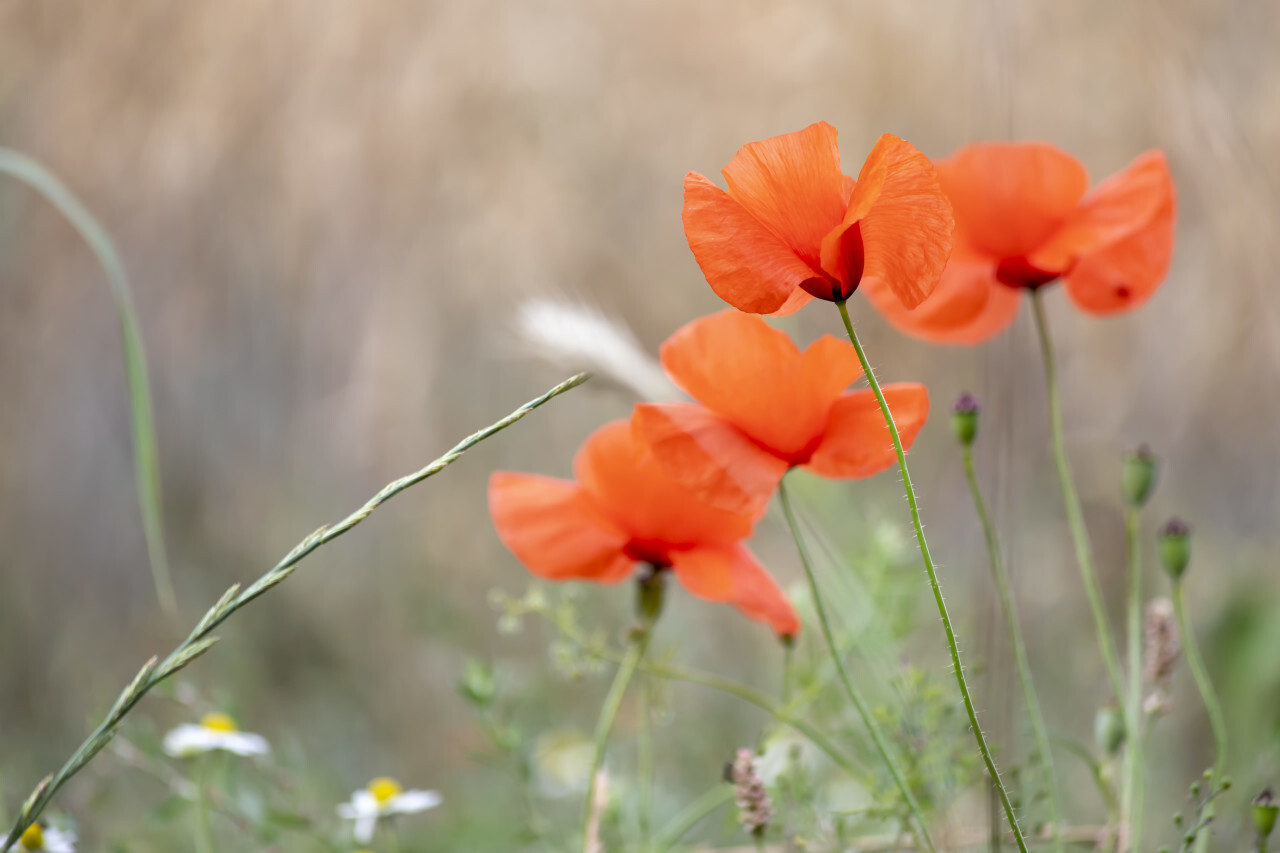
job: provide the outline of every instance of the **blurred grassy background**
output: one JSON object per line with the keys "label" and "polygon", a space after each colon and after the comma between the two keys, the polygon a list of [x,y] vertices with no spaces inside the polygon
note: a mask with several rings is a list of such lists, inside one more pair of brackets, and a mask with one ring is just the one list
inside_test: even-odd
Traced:
{"label": "blurred grassy background", "polygon": [[[894,2],[428,2],[0,0],[0,143],[39,158],[85,200],[116,240],[133,279],[154,381],[170,553],[184,618],[193,619],[229,583],[255,577],[301,537],[561,377],[511,347],[511,319],[518,301],[539,294],[586,299],[629,324],[650,349],[691,317],[720,307],[688,253],[680,227],[681,177],[689,168],[714,175],[741,143],[825,120],[837,126],[850,173],[882,131],[900,134],[934,157],[983,138],[1044,138],[1078,155],[1098,179],[1150,146],[1167,150],[1179,190],[1179,241],[1170,279],[1151,303],[1133,315],[1104,320],[1078,316],[1058,291],[1051,295],[1071,446],[1106,587],[1119,617],[1123,548],[1116,470],[1123,450],[1147,441],[1165,461],[1147,529],[1177,512],[1197,529],[1190,592],[1235,734],[1231,764],[1242,787],[1280,779],[1280,611],[1276,599],[1280,298],[1273,283],[1279,263],[1280,5],[1258,2]],[[92,257],[65,222],[29,190],[0,185],[0,765],[8,804],[70,750],[141,661],[179,636],[156,609],[134,497],[125,386],[113,308]],[[605,418],[627,414],[627,399],[590,387],[556,402],[308,562],[293,580],[242,617],[191,678],[238,710],[246,727],[279,738],[286,730],[346,788],[384,771],[464,800],[479,734],[453,687],[466,655],[521,662],[520,679],[546,683],[541,647],[495,633],[487,590],[524,588],[525,573],[500,546],[485,515],[485,477],[498,466],[565,474],[577,443]],[[884,378],[927,381],[940,415],[961,390],[975,391],[987,406],[978,452],[1015,572],[1051,726],[1087,739],[1104,685],[1048,459],[1045,404],[1029,316],[984,349],[940,350],[901,338],[862,305],[856,315]],[[927,517],[971,654],[1003,660],[998,644],[984,640],[991,609],[980,538],[944,417],[934,417],[913,455]],[[672,620],[693,655],[763,683],[776,684],[777,656],[766,633],[729,612],[689,607]],[[1174,710],[1152,738],[1167,765],[1150,793],[1166,804],[1209,759],[1208,731],[1185,672],[1179,673]],[[894,476],[821,493],[822,516],[838,535],[903,508]],[[532,717],[589,728],[600,686],[592,682],[523,696]],[[798,573],[780,527],[764,524],[756,544],[782,578]],[[836,314],[814,306],[788,325],[804,338],[839,328]],[[703,772],[754,730],[716,731]],[[1010,742],[1000,695],[986,694],[998,741]],[[923,610],[921,642],[942,669],[933,618]],[[1075,796],[1081,816],[1097,809],[1087,790]]]}

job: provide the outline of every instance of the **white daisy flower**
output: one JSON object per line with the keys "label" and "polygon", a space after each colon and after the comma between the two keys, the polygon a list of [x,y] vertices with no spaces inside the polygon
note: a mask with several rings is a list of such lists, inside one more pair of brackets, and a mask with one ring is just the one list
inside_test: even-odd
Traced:
{"label": "white daisy flower", "polygon": [[199,724],[183,724],[168,732],[164,737],[163,748],[168,755],[176,757],[187,757],[215,750],[223,750],[244,756],[265,754],[269,752],[269,743],[260,735],[239,731],[235,722],[230,716],[220,713],[211,713],[202,718]]}
{"label": "white daisy flower", "polygon": [[60,830],[34,823],[26,829],[13,849],[22,853],[26,851],[45,853],[74,853],[76,837],[74,832]]}
{"label": "white daisy flower", "polygon": [[339,805],[336,810],[340,817],[355,820],[353,837],[358,843],[367,844],[373,837],[377,822],[381,818],[394,815],[420,812],[438,806],[443,800],[437,792],[426,790],[403,790],[396,780],[384,776],[371,781],[366,788],[354,792],[350,801]]}

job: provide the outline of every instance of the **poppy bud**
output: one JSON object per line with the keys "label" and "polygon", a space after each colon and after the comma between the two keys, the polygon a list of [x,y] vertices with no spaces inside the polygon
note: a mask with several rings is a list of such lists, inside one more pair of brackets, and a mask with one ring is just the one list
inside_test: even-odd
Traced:
{"label": "poppy bud", "polygon": [[1259,839],[1266,840],[1274,829],[1280,809],[1276,802],[1271,789],[1267,787],[1252,801],[1252,820]]}
{"label": "poppy bud", "polygon": [[1190,526],[1179,519],[1175,518],[1167,522],[1161,529],[1158,535],[1160,558],[1165,571],[1174,583],[1180,582],[1188,564],[1190,555]]}
{"label": "poppy bud", "polygon": [[637,614],[644,623],[651,624],[656,621],[662,611],[664,596],[664,587],[663,570],[650,565],[643,568],[637,578],[637,593],[636,602]]}
{"label": "poppy bud", "polygon": [[975,439],[978,427],[979,403],[975,397],[966,392],[959,397],[953,406],[952,423],[952,432],[964,447],[971,446]]}
{"label": "poppy bud", "polygon": [[1140,508],[1146,503],[1154,487],[1158,472],[1157,458],[1146,445],[1142,445],[1135,451],[1127,455],[1122,466],[1121,478],[1123,494],[1132,508]]}
{"label": "poppy bud", "polygon": [[1126,736],[1124,720],[1119,710],[1113,707],[1106,707],[1099,710],[1095,719],[1095,739],[1098,747],[1104,756],[1113,757],[1118,753],[1125,740]]}

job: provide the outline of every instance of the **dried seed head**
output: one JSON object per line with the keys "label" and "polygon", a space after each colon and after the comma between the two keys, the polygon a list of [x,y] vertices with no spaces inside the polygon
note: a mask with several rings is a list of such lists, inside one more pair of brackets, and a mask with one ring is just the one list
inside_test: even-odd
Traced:
{"label": "dried seed head", "polygon": [[1167,710],[1169,680],[1180,656],[1181,651],[1172,601],[1166,598],[1153,599],[1147,606],[1145,617],[1144,682],[1148,693],[1143,704],[1144,711],[1151,716],[1161,715]]}
{"label": "dried seed head", "polygon": [[739,812],[739,821],[746,832],[755,835],[762,834],[773,816],[773,811],[770,797],[766,788],[754,765],[754,755],[750,750],[742,749],[737,752],[735,760],[729,769],[732,783],[735,787],[735,799]]}

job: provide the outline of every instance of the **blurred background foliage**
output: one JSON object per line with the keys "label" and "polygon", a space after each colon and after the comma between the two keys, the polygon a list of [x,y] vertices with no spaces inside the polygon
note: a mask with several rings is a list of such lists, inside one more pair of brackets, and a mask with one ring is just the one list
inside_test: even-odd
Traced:
{"label": "blurred background foliage", "polygon": [[[1176,512],[1197,530],[1188,592],[1233,731],[1230,767],[1242,796],[1280,778],[1280,617],[1274,561],[1280,479],[1279,292],[1280,152],[1280,5],[1258,1],[881,2],[379,0],[186,3],[0,0],[0,143],[39,158],[75,191],[111,232],[132,276],[154,387],[169,548],[183,625],[166,624],[154,599],[134,494],[126,389],[113,306],[91,254],[54,210],[17,183],[0,185],[0,800],[9,807],[72,749],[144,658],[169,646],[230,582],[253,579],[303,535],[562,377],[512,345],[512,319],[521,300],[540,295],[588,301],[628,324],[649,350],[693,316],[720,308],[689,255],[680,227],[681,177],[691,169],[714,175],[740,144],[825,119],[839,128],[847,163],[858,163],[881,132],[899,133],[936,158],[981,138],[1046,139],[1078,155],[1099,179],[1150,146],[1168,152],[1179,193],[1178,243],[1170,279],[1147,307],[1106,321],[1077,315],[1057,291],[1048,296],[1063,374],[1068,437],[1113,614],[1119,619],[1124,557],[1117,470],[1123,451],[1146,441],[1164,461],[1146,532]],[[483,499],[488,472],[502,466],[565,475],[578,442],[605,419],[627,414],[631,400],[602,386],[574,392],[471,454],[440,479],[394,503],[228,627],[224,643],[186,676],[193,688],[305,762],[318,795],[336,798],[381,773],[443,792],[447,805],[414,824],[423,849],[449,849],[459,839],[506,847],[495,801],[520,821],[518,790],[475,759],[488,740],[456,688],[468,657],[498,662],[505,698],[526,730],[590,730],[604,685],[555,676],[546,633],[498,633],[489,590],[523,594],[528,578],[492,533]],[[983,349],[940,350],[900,337],[858,301],[854,314],[884,379],[926,381],[939,414],[964,389],[985,401],[977,458],[1011,562],[1050,727],[1087,743],[1105,684],[1052,477],[1045,403],[1029,316]],[[969,658],[981,672],[982,711],[1007,762],[1027,752],[977,527],[945,417],[934,416],[912,455],[926,516]],[[923,604],[928,590],[910,558],[865,559],[868,544],[901,535],[906,512],[893,474],[855,485],[805,482],[800,495],[834,555],[863,567],[846,609],[874,609],[872,593]],[[712,783],[733,751],[760,735],[759,712],[680,684],[657,747],[668,812]],[[776,691],[782,656],[764,628],[677,595],[657,639],[686,659]],[[1151,838],[1210,756],[1206,723],[1185,670],[1177,675],[1171,712],[1152,735]],[[945,669],[935,618],[914,606],[888,609],[919,630],[885,626],[863,642],[864,680],[881,683]],[[133,785],[90,838],[116,837],[164,793]],[[754,546],[787,584],[800,574],[781,524],[763,522]],[[628,589],[587,592],[598,627],[626,624]],[[1083,767],[1071,770],[1070,812],[1084,822],[1101,815]],[[836,314],[814,307],[785,324],[803,339],[839,329]],[[60,805],[84,819],[100,784],[71,786]],[[151,699],[141,713],[161,728],[185,718],[183,707]],[[1244,796],[1229,803],[1224,825],[1243,813]],[[869,569],[888,565],[909,584]]]}

